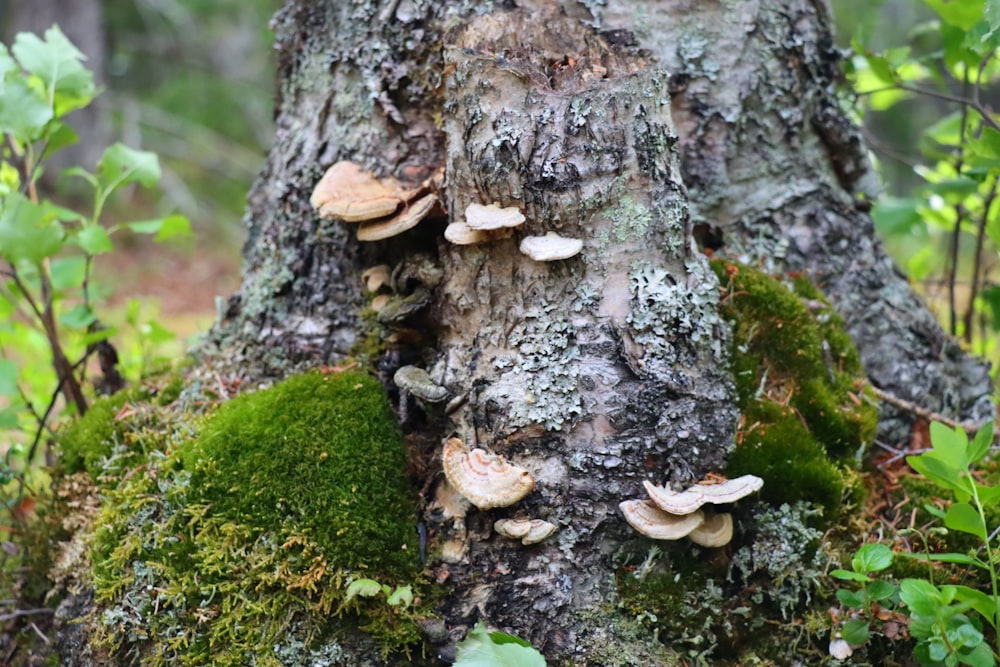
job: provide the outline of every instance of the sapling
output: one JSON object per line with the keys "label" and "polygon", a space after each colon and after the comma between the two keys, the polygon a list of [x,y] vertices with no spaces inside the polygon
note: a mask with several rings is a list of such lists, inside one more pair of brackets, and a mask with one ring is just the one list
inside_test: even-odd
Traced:
{"label": "sapling", "polygon": [[[998,574],[993,552],[995,535],[988,534],[985,509],[1000,501],[1000,486],[989,486],[977,480],[973,467],[989,453],[993,438],[993,424],[985,425],[971,441],[963,430],[933,422],[930,427],[932,448],[920,455],[907,457],[909,465],[942,490],[955,498],[946,511],[926,504],[925,510],[943,521],[947,529],[972,534],[978,538],[980,546],[974,553],[899,553],[903,557],[935,563],[950,563],[979,570],[989,575],[990,593],[963,585],[939,585],[929,579],[907,578],[898,583],[872,578],[870,574],[887,570],[897,554],[883,544],[864,544],[852,559],[851,570],[835,570],[831,576],[860,584],[858,590],[837,590],[838,600],[846,607],[857,611],[841,628],[842,639],[852,645],[865,644],[876,627],[885,632],[887,621],[895,622],[901,614],[917,644],[913,655],[921,665],[951,667],[959,664],[988,667],[998,663],[996,640],[1000,613],[998,606]],[[983,632],[984,622],[992,628],[989,642]]]}

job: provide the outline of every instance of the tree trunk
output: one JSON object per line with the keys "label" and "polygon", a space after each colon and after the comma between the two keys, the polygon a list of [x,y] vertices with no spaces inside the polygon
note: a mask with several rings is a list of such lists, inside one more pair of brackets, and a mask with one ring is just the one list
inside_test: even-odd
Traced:
{"label": "tree trunk", "polygon": [[[434,290],[425,308],[391,323],[387,352],[379,360],[386,384],[403,363],[421,366],[450,394],[447,406],[403,413],[410,443],[428,443],[424,484],[428,523],[438,528],[430,570],[451,587],[441,611],[454,639],[479,618],[529,639],[554,664],[603,664],[599,655],[631,655],[616,664],[657,664],[657,648],[640,644],[608,619],[615,556],[634,535],[617,510],[618,502],[641,495],[641,481],[685,483],[723,469],[738,417],[726,368],[727,330],[716,310],[718,286],[692,239],[715,237],[720,250],[775,271],[806,271],[822,285],[846,319],[876,385],[947,414],[978,418],[987,415],[986,369],[957,352],[884,256],[856,196],[869,191],[872,178],[859,137],[838,110],[834,88],[838,64],[823,4],[806,0],[739,2],[522,2],[488,11],[451,3],[398,0],[366,4],[291,0],[274,20],[280,58],[277,137],[267,165],[251,193],[243,282],[215,334],[217,364],[254,379],[286,375],[293,367],[335,362],[355,352],[372,330],[362,320],[362,270],[382,262],[396,268],[396,288],[405,294]],[[353,160],[379,175],[417,183],[445,167],[442,199],[446,212],[391,240],[367,244],[356,241],[353,226],[317,217],[308,199],[323,170],[340,160]],[[508,457],[533,475],[536,489],[513,508],[452,511],[444,522],[438,514],[445,488],[436,457],[446,437]],[[462,218],[472,202],[518,208],[528,220],[511,238],[458,247],[441,237],[445,223]],[[493,521],[513,515],[547,519],[559,532],[539,545],[525,546],[493,533]],[[583,241],[579,256],[538,263],[519,252],[518,240],[551,232]],[[882,437],[904,436],[905,418],[886,414]]]}

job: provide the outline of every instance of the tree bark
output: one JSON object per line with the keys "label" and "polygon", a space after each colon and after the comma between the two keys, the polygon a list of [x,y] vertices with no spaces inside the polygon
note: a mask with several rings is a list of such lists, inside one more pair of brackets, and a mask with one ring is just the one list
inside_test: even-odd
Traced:
{"label": "tree bark", "polygon": [[[434,288],[428,307],[394,324],[393,340],[379,363],[387,383],[402,363],[423,366],[452,399],[447,407],[409,415],[405,425],[410,443],[426,443],[426,521],[437,529],[431,571],[453,591],[441,610],[453,640],[480,618],[532,641],[553,664],[602,664],[598,655],[630,655],[617,664],[658,664],[656,643],[640,644],[608,619],[615,557],[634,536],[617,511],[618,501],[639,496],[642,481],[687,482],[723,468],[738,417],[726,368],[727,330],[716,314],[717,284],[691,237],[718,238],[721,251],[775,271],[806,271],[822,285],[846,319],[876,385],[944,413],[979,419],[986,414],[986,368],[964,356],[948,341],[882,251],[856,196],[871,193],[872,174],[858,135],[838,110],[835,87],[838,62],[823,5],[805,0],[742,2],[522,2],[489,10],[443,2],[322,3],[291,0],[274,19],[280,61],[276,140],[267,165],[251,192],[243,283],[214,332],[217,365],[256,380],[348,357],[369,331],[359,315],[364,303],[360,272],[384,262],[415,279],[403,289]],[[361,245],[348,225],[316,217],[308,198],[325,167],[349,159],[377,173],[415,184],[446,166],[442,197],[447,213],[389,241]],[[533,474],[536,490],[513,508],[439,515],[444,487],[436,452],[449,435],[507,457]],[[480,246],[453,246],[441,238],[445,222],[462,218],[468,203],[494,204],[522,209],[528,222],[511,238]],[[553,232],[584,241],[579,257],[538,264],[518,252],[519,238]],[[528,548],[492,532],[494,519],[522,514],[556,523],[557,535]],[[881,436],[896,439],[906,435],[906,417],[886,412]]]}

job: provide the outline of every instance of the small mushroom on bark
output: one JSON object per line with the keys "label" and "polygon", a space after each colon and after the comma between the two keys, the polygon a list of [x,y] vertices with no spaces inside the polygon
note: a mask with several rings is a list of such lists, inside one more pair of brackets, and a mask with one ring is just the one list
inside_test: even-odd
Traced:
{"label": "small mushroom on bark", "polygon": [[489,231],[520,226],[525,222],[525,217],[517,207],[500,208],[497,204],[485,205],[473,203],[466,208],[465,215],[465,223],[471,230]]}
{"label": "small mushroom on bark", "polygon": [[701,546],[712,548],[724,546],[732,540],[733,532],[733,522],[732,515],[728,513],[706,515],[703,523],[687,535],[688,539]]}
{"label": "small mushroom on bark", "polygon": [[324,174],[311,195],[310,202],[322,217],[340,219],[346,222],[363,222],[395,214],[396,210],[420,190],[408,190],[394,178],[379,179],[359,165],[349,161],[341,161],[330,167]]}
{"label": "small mushroom on bark", "polygon": [[383,240],[400,234],[414,227],[427,216],[438,200],[437,196],[433,194],[428,194],[414,201],[397,214],[387,219],[373,220],[361,224],[357,231],[357,240],[368,242]]}
{"label": "small mushroom on bark", "polygon": [[494,528],[499,535],[514,539],[518,539],[526,546],[543,541],[556,530],[556,526],[550,522],[539,519],[499,519],[494,524]]}
{"label": "small mushroom on bark", "polygon": [[583,240],[562,237],[550,231],[544,236],[527,236],[522,239],[519,246],[520,251],[535,261],[544,262],[562,260],[572,257],[580,253],[583,247]]}
{"label": "small mushroom on bark", "polygon": [[445,239],[451,243],[457,245],[475,245],[493,240],[493,237],[487,232],[473,229],[464,222],[460,221],[450,222],[444,232]]}
{"label": "small mushroom on bark", "polygon": [[408,394],[429,402],[437,403],[445,400],[448,396],[448,391],[445,387],[435,384],[426,370],[408,364],[398,369],[393,376],[393,380],[397,387]]}
{"label": "small mushroom on bark", "polygon": [[527,470],[511,464],[502,456],[491,454],[479,448],[469,451],[459,438],[449,438],[444,445],[442,453],[443,468],[448,481],[467,499],[479,509],[487,509],[509,506],[519,501],[534,488],[534,481]]}
{"label": "small mushroom on bark", "polygon": [[677,540],[687,536],[704,522],[704,514],[699,510],[689,514],[681,515],[671,514],[660,509],[649,500],[628,500],[618,504],[626,520],[634,529],[643,534],[654,539],[665,540]]}
{"label": "small mushroom on bark", "polygon": [[759,490],[763,484],[763,480],[753,475],[745,475],[740,477],[711,484],[695,484],[684,491],[678,492],[658,486],[644,480],[643,484],[650,498],[661,509],[672,514],[685,514],[696,510],[706,503],[717,504],[725,504],[734,502]]}

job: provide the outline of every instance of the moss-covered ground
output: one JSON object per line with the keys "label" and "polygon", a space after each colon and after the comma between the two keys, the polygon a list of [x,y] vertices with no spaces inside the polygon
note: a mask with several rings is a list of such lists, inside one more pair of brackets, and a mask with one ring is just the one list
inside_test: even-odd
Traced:
{"label": "moss-covered ground", "polygon": [[[272,387],[239,395],[224,404],[182,388],[179,381],[151,382],[96,402],[86,416],[60,435],[63,454],[58,478],[93,488],[103,499],[81,528],[89,546],[72,578],[90,582],[94,591],[94,612],[80,621],[97,644],[122,665],[282,665],[344,664],[338,639],[345,631],[370,633],[374,651],[410,651],[419,641],[417,622],[431,605],[418,556],[415,495],[406,476],[406,457],[394,414],[378,381],[362,372],[313,372],[293,376]],[[346,595],[349,584],[360,579],[378,581],[387,593],[368,597]],[[51,572],[61,553],[39,547],[33,562],[38,571]],[[57,521],[40,521],[39,537],[63,539],[68,533]],[[388,594],[401,589],[406,593],[389,601]]]}

